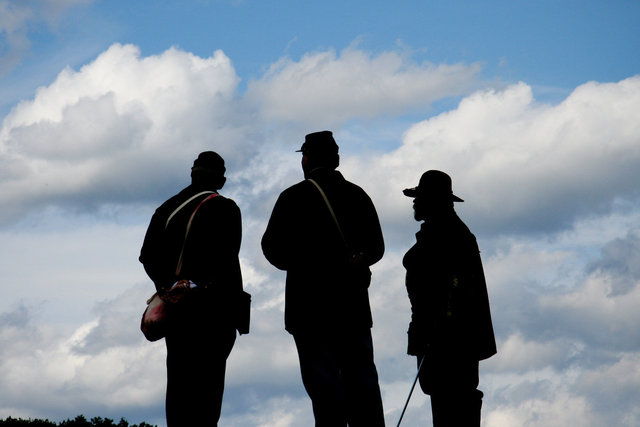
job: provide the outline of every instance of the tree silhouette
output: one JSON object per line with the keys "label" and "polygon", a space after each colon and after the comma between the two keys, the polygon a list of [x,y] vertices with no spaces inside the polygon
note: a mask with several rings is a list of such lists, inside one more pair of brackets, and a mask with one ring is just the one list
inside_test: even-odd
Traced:
{"label": "tree silhouette", "polygon": [[94,417],[89,421],[82,415],[78,415],[73,420],[69,419],[61,422],[57,424],[48,420],[36,419],[30,419],[26,420],[9,417],[3,420],[0,420],[0,427],[21,427],[25,426],[32,427],[158,427],[144,422],[137,424],[130,425],[123,417],[116,425],[113,420],[108,418]]}

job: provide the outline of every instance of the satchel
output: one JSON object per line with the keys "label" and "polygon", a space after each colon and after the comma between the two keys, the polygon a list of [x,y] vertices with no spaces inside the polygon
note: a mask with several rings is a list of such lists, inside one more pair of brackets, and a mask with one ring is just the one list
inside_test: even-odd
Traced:
{"label": "satchel", "polygon": [[156,291],[147,301],[147,306],[143,313],[140,328],[147,340],[154,342],[166,336],[167,303],[164,302]]}
{"label": "satchel", "polygon": [[165,337],[167,332],[170,307],[174,304],[181,302],[187,295],[191,286],[191,282],[187,280],[180,280],[174,284],[172,288],[165,294],[161,297],[156,291],[147,301],[147,306],[142,315],[140,329],[148,340],[153,342]]}
{"label": "satchel", "polygon": [[[161,297],[157,292],[147,300],[147,306],[142,315],[140,328],[147,340],[153,342],[165,337],[169,327],[169,306],[178,303],[185,298],[191,288],[191,282],[188,280],[179,280],[166,294]],[[187,238],[194,216],[202,204],[208,200],[219,194],[208,191],[197,194],[178,207],[169,217],[166,223],[165,228],[176,213],[192,200],[201,195],[211,193],[208,197],[201,201],[192,214],[188,221],[182,246],[175,274],[179,277],[182,265],[184,250]]]}

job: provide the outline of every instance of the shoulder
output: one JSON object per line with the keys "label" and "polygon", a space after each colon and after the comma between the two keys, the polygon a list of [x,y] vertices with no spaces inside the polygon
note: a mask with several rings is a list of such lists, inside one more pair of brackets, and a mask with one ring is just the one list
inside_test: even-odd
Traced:
{"label": "shoulder", "polygon": [[284,190],[280,194],[279,199],[284,200],[300,197],[308,193],[313,184],[307,180],[303,180],[291,186]]}
{"label": "shoulder", "polygon": [[168,199],[159,206],[156,210],[154,215],[158,217],[167,216],[172,212],[185,201],[191,196],[190,187],[186,187],[178,193]]}
{"label": "shoulder", "polygon": [[216,196],[206,201],[202,206],[202,208],[207,208],[211,210],[223,211],[236,214],[240,214],[240,209],[236,202],[232,199],[224,196],[218,193]]}
{"label": "shoulder", "polygon": [[345,180],[345,185],[349,190],[351,192],[358,195],[363,198],[370,199],[369,195],[367,193],[363,188],[356,184]]}
{"label": "shoulder", "polygon": [[470,230],[466,224],[457,216],[455,223],[455,231],[458,242],[463,244],[469,251],[474,252],[479,252],[478,244],[476,237]]}
{"label": "shoulder", "polygon": [[158,207],[158,210],[173,210],[191,197],[197,194],[199,191],[189,185],[173,196],[168,199]]}
{"label": "shoulder", "polygon": [[355,195],[367,198],[368,200],[369,196],[364,189],[358,185],[344,178],[344,177],[339,171],[335,171],[335,180],[336,184],[340,186],[345,192]]}
{"label": "shoulder", "polygon": [[216,196],[211,198],[211,200],[214,200],[222,205],[229,206],[233,206],[237,207],[237,205],[235,201],[231,198],[225,196],[221,194],[220,195],[218,192]]}

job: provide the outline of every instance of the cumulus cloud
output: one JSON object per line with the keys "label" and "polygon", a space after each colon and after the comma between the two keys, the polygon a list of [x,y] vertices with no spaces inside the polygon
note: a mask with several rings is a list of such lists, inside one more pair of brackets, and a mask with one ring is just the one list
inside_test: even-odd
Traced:
{"label": "cumulus cloud", "polygon": [[[304,103],[314,110],[316,124],[331,122],[335,108],[327,108],[328,99],[335,106],[348,104],[347,109],[336,112],[345,120],[377,114],[394,114],[405,108],[426,105],[444,96],[460,94],[469,86],[478,67],[413,64],[410,59],[392,51],[375,57],[354,49],[347,50],[339,58],[329,51],[274,67],[263,79],[251,83],[244,97],[237,92],[239,79],[228,57],[220,50],[207,59],[173,48],[159,55],[143,57],[135,46],[115,44],[79,70],[64,69],[50,86],[39,88],[33,100],[20,102],[5,119],[0,133],[1,163],[5,166],[1,182],[3,204],[12,206],[12,210],[2,213],[5,220],[15,217],[34,206],[67,204],[79,198],[87,205],[149,199],[161,188],[176,187],[172,183],[183,181],[187,168],[196,152],[206,149],[216,149],[240,176],[248,165],[262,167],[251,161],[263,144],[281,140],[282,130],[266,135],[267,120],[303,123],[307,114],[296,105],[300,98],[283,96],[296,90],[283,86],[287,81],[310,93],[304,95]],[[356,79],[369,87],[364,98],[353,97],[362,88],[354,87],[351,93],[328,93],[327,88],[318,88],[318,79],[323,79],[335,88]],[[305,69],[303,82],[292,78],[298,68]],[[293,116],[277,115],[276,111],[293,111]],[[327,67],[335,71],[325,74]]]}
{"label": "cumulus cloud", "polygon": [[[115,347],[92,355],[80,354],[74,350],[97,325],[94,321],[79,325],[71,335],[66,336],[50,326],[40,324],[32,308],[22,306],[14,311],[3,314],[0,318],[0,342],[3,353],[0,364],[2,402],[0,406],[0,416],[59,417],[72,417],[83,411],[99,415],[99,411],[113,413],[110,408],[126,406],[131,407],[150,405],[161,398],[164,386],[148,379],[162,376],[162,352],[149,346]],[[18,317],[21,321],[6,321]],[[37,409],[33,404],[34,400],[38,402]],[[128,375],[135,374],[133,378]]]}
{"label": "cumulus cloud", "polygon": [[588,427],[604,426],[602,418],[592,412],[584,398],[578,398],[568,393],[559,393],[554,395],[552,400],[536,398],[527,401],[516,407],[511,406],[497,409],[487,415],[485,425],[489,427],[516,426],[530,427],[537,426],[559,427],[573,424]]}
{"label": "cumulus cloud", "polygon": [[70,205],[80,197],[85,205],[96,205],[125,200],[148,200],[159,185],[182,181],[195,154],[199,151],[212,146],[232,162],[244,158],[251,146],[239,147],[235,141],[250,141],[241,125],[233,126],[234,92],[238,79],[228,58],[220,51],[204,59],[173,48],[157,56],[140,58],[138,49],[130,45],[114,45],[90,63],[77,71],[65,69],[51,86],[40,88],[33,100],[22,102],[5,118],[0,136],[2,163],[14,165],[7,169],[1,183],[3,204],[13,208],[3,214],[5,218],[21,214],[32,205]]}
{"label": "cumulus cloud", "polygon": [[625,237],[616,239],[605,246],[602,250],[602,257],[598,260],[593,262],[589,267],[593,272],[600,271],[611,276],[610,287],[610,296],[624,295],[633,289],[635,285],[640,279],[640,239],[636,233],[630,232]]}
{"label": "cumulus cloud", "polygon": [[[609,265],[612,261],[610,247],[617,247],[622,241],[632,246],[638,242],[633,228],[620,231],[595,245],[588,234],[590,222],[576,226],[577,230],[557,236],[550,242],[546,236],[535,239],[493,243],[498,249],[485,259],[485,268],[490,290],[496,328],[508,348],[526,348],[529,340],[540,346],[540,350],[551,349],[561,343],[565,346],[565,361],[555,358],[559,368],[568,363],[589,363],[590,358],[607,358],[607,354],[640,349],[640,338],[634,325],[640,320],[634,307],[639,303],[640,282],[634,277],[620,275],[619,268],[624,270],[625,260],[632,262],[633,257],[622,257],[615,263],[616,269],[608,270],[593,266]],[[613,291],[624,287],[625,293]]]}
{"label": "cumulus cloud", "polygon": [[[639,282],[626,273],[625,262],[634,258],[622,257],[611,266],[613,249],[636,244],[635,229],[615,231],[612,239],[595,245],[589,231],[598,234],[609,227],[601,225],[601,230],[589,230],[594,224],[590,221],[583,224],[576,224],[577,229],[550,242],[544,239],[511,249],[504,247],[493,255],[486,264],[499,342],[499,354],[483,364],[485,374],[483,381],[489,404],[486,417],[486,425],[562,425],[565,416],[571,416],[582,425],[635,425],[638,421],[637,359],[640,354],[640,338],[636,332]],[[617,280],[631,280],[624,294],[612,293],[612,283]],[[517,260],[530,256],[529,268]],[[549,247],[555,247],[561,256],[555,256]],[[537,268],[544,273],[539,276],[531,273]],[[601,248],[600,253],[590,254],[594,247]]]}
{"label": "cumulus cloud", "polygon": [[[229,361],[224,425],[311,425],[310,403],[301,385],[293,340],[283,329],[284,275],[265,262],[258,243],[278,192],[302,178],[298,156],[281,141],[300,141],[306,131],[333,125],[342,150],[341,171],[371,194],[381,216],[388,252],[374,268],[371,296],[374,319],[374,342],[388,424],[395,424],[415,370],[415,360],[405,354],[409,306],[400,258],[412,243],[419,224],[412,220],[410,200],[401,194],[402,188],[415,185],[425,169],[442,169],[452,174],[455,192],[467,201],[457,208],[479,238],[499,344],[498,356],[482,363],[485,425],[562,425],[569,421],[586,425],[634,425],[638,417],[637,403],[638,321],[638,200],[640,80],[637,76],[619,82],[583,84],[558,105],[540,104],[526,83],[466,94],[476,83],[477,66],[418,64],[399,52],[372,54],[354,49],[309,53],[297,61],[282,59],[240,93],[232,62],[221,50],[204,59],[175,48],[144,58],[135,46],[115,44],[80,70],[65,69],[53,83],[13,108],[0,129],[0,198],[3,224],[0,267],[5,279],[19,284],[4,293],[19,304],[5,304],[0,311],[0,415],[66,417],[89,410],[100,416],[134,414],[162,425],[164,346],[145,342],[137,329],[144,302],[153,289],[135,258],[153,207],[187,183],[189,166],[198,150],[215,149],[227,159],[229,181],[224,191],[238,202],[243,212],[242,265],[246,288],[253,294],[252,333],[239,339]],[[398,141],[385,141],[386,150],[362,149],[350,119],[391,117],[412,110],[426,119],[410,126]],[[429,422],[429,401],[418,392],[405,418],[408,425]],[[442,97],[463,94],[458,107],[428,119],[428,104]],[[41,219],[12,230],[9,219],[40,211]],[[113,213],[94,223],[92,217],[76,210],[94,206]],[[74,313],[63,326],[46,304]],[[620,379],[625,393],[605,393]],[[596,403],[599,398],[618,410],[617,414]],[[35,410],[28,406],[35,395],[42,404]]]}
{"label": "cumulus cloud", "polygon": [[581,286],[566,294],[549,296],[541,298],[541,307],[548,316],[546,321],[554,324],[554,329],[557,334],[568,336],[578,337],[595,348],[601,348],[610,351],[634,351],[640,346],[640,332],[636,329],[640,321],[640,315],[637,309],[640,299],[640,285],[637,281],[626,295],[611,295],[612,286],[610,281],[615,280],[609,276],[589,275]]}
{"label": "cumulus cloud", "polygon": [[285,58],[274,64],[262,78],[249,83],[248,97],[258,103],[266,118],[297,123],[314,124],[320,123],[329,126],[338,125],[354,117],[369,118],[381,115],[404,113],[410,108],[427,107],[436,100],[449,96],[465,94],[476,82],[476,75],[481,67],[477,65],[437,65],[426,63],[417,63],[397,52],[385,52],[378,55],[373,55],[354,48],[347,48],[338,54],[333,50],[307,54],[298,61]]}
{"label": "cumulus cloud", "polygon": [[[312,116],[316,123],[334,123],[331,113],[345,119],[397,114],[407,108],[423,107],[436,100],[471,88],[475,67],[417,64],[395,51],[374,56],[350,47],[338,56],[332,51],[306,55],[298,63],[286,58],[261,79],[251,82],[244,97],[236,93],[239,80],[228,57],[218,50],[211,58],[201,58],[176,49],[142,59],[134,46],[115,45],[78,71],[66,69],[51,86],[40,88],[34,99],[20,103],[5,119],[0,134],[3,170],[2,201],[13,208],[3,213],[6,220],[40,204],[65,204],[81,198],[86,206],[153,199],[159,188],[175,188],[175,182],[185,182],[186,169],[197,151],[214,148],[222,154],[242,184],[251,189],[254,183],[271,183],[267,190],[274,193],[297,164],[279,164],[273,160],[283,156],[278,143],[286,132],[261,129],[270,120],[300,127]],[[463,99],[457,108],[409,127],[398,149],[383,155],[373,153],[364,158],[343,158],[343,167],[353,179],[373,188],[372,195],[391,222],[406,217],[407,205],[399,190],[415,183],[422,172],[430,168],[444,169],[453,175],[455,190],[470,201],[464,208],[484,232],[525,232],[569,227],[574,219],[596,212],[607,212],[616,198],[638,199],[636,183],[640,160],[639,125],[640,78],[634,77],[613,84],[588,83],[578,88],[558,106],[536,103],[531,88],[522,82],[500,91],[479,91]],[[275,155],[256,156],[273,150]]]}
{"label": "cumulus cloud", "polygon": [[575,89],[573,93],[557,106],[537,103],[529,86],[523,83],[512,85],[503,90],[483,90],[464,98],[457,108],[414,125],[405,134],[400,148],[379,158],[361,160],[352,166],[373,189],[379,199],[386,196],[385,215],[397,216],[403,203],[400,189],[416,185],[421,173],[429,169],[440,169],[452,174],[454,191],[469,203],[459,206],[471,216],[483,232],[543,232],[569,228],[574,220],[609,211],[617,198],[639,201],[637,184],[640,178],[640,78],[636,76],[616,83],[588,83]]}

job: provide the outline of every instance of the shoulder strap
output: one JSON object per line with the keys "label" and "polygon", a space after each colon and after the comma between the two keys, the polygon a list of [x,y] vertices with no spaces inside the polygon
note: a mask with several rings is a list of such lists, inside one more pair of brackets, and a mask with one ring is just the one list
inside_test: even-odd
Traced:
{"label": "shoulder strap", "polygon": [[[185,235],[183,243],[179,257],[176,269],[176,275],[177,277],[180,273],[183,261],[183,256],[187,238],[189,232],[191,227],[192,222],[199,208],[207,201],[219,195],[218,193],[214,192],[204,192],[197,195],[196,196],[206,193],[213,193],[201,201],[195,209],[190,217],[186,228]],[[194,197],[189,200],[192,200],[195,196]]]}
{"label": "shoulder strap", "polygon": [[332,207],[326,195],[318,183],[314,180],[309,178],[308,181],[312,183],[316,187],[323,198],[330,213],[335,223],[339,233],[344,243],[348,248],[348,245],[339,223]]}
{"label": "shoulder strap", "polygon": [[165,229],[166,229],[169,223],[174,216],[183,208],[189,203],[200,196],[205,195],[203,194],[208,194],[215,193],[212,191],[205,191],[198,193],[188,199],[184,202],[170,214],[165,224]]}

